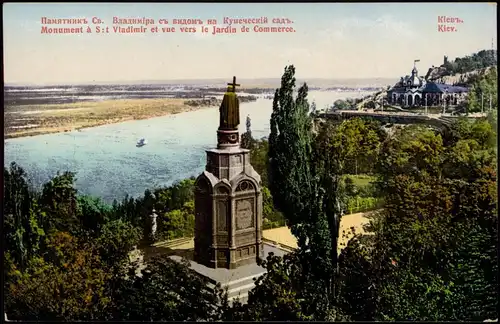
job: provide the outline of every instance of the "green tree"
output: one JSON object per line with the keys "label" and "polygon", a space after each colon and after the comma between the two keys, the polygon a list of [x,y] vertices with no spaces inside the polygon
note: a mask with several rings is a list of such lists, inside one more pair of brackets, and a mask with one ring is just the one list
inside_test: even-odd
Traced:
{"label": "green tree", "polygon": [[11,282],[7,290],[6,299],[6,308],[11,319],[24,320],[61,320],[68,321],[106,319],[107,308],[110,302],[108,282],[110,275],[102,266],[98,255],[87,245],[82,245],[68,233],[60,232],[53,232],[48,241],[46,254],[45,258],[36,257],[30,260],[30,266],[28,271],[20,272],[14,267],[10,269],[11,275],[16,279]]}
{"label": "green tree", "polygon": [[345,100],[339,99],[334,102],[333,107],[334,109],[343,110],[349,110],[354,108],[353,103],[351,100]]}
{"label": "green tree", "polygon": [[266,187],[262,187],[261,190],[262,190],[263,212],[262,212],[264,220],[263,229],[278,227],[285,226],[286,224],[285,219],[282,213],[277,210],[274,206],[273,199],[269,189]]}
{"label": "green tree", "polygon": [[[170,187],[156,190],[157,196],[146,190],[144,197],[134,199],[127,197],[121,204],[116,202],[110,207],[98,199],[87,196],[77,196],[73,186],[74,178],[72,172],[58,175],[44,185],[42,194],[29,191],[29,180],[22,169],[13,164],[11,170],[4,169],[6,207],[9,233],[5,238],[9,246],[4,263],[4,273],[7,285],[6,308],[10,318],[21,320],[97,320],[120,319],[169,318],[182,320],[197,319],[209,319],[216,314],[217,297],[206,288],[206,283],[190,270],[172,261],[153,261],[148,267],[155,275],[142,274],[142,279],[125,275],[126,265],[130,263],[129,252],[138,244],[144,219],[155,205],[169,218],[167,232],[179,236],[192,235],[194,227],[193,179],[185,180]],[[138,305],[123,302],[128,296],[114,295],[117,287],[127,288],[137,293],[133,298],[168,295],[164,302],[164,309],[159,308],[160,302],[155,305],[155,310],[148,309],[148,301]],[[136,309],[137,317],[129,316],[127,308]],[[137,265],[133,265],[133,270],[137,272]],[[167,290],[172,285],[172,291]]]}
{"label": "green tree", "polygon": [[[309,218],[305,215],[313,213],[308,204],[311,198],[315,196],[315,179],[311,169],[313,136],[311,128],[312,121],[309,115],[309,105],[307,101],[307,85],[302,85],[295,100],[293,93],[295,89],[295,70],[294,66],[287,66],[281,81],[281,88],[276,90],[273,103],[273,111],[271,117],[271,131],[269,139],[270,178],[270,188],[277,209],[283,212],[292,226],[303,222],[304,218]],[[298,238],[304,243],[304,238]]]}
{"label": "green tree", "polygon": [[297,95],[294,99],[295,81],[295,67],[287,66],[281,81],[281,88],[276,90],[273,105],[273,112],[271,116],[271,133],[269,139],[270,177],[270,189],[277,209],[283,212],[293,233],[298,239],[300,259],[302,263],[302,268],[310,286],[318,292],[307,299],[310,306],[303,310],[306,317],[314,314],[319,318],[324,318],[333,305],[335,298],[334,280],[336,273],[337,242],[340,218],[341,201],[339,193],[340,173],[333,171],[338,169],[338,160],[334,150],[323,150],[328,144],[322,145],[329,136],[319,136],[319,142],[313,134],[313,125],[307,98],[307,84],[298,89]]}
{"label": "green tree", "polygon": [[111,206],[105,204],[98,198],[92,197],[87,195],[77,196],[78,216],[83,227],[88,230],[93,232],[97,232],[102,225],[108,223],[111,211]]}
{"label": "green tree", "polygon": [[62,231],[66,231],[74,233],[79,227],[79,221],[77,213],[77,191],[74,187],[75,178],[75,174],[71,172],[65,172],[62,174],[58,174],[43,186],[42,194],[40,198],[40,204],[48,216],[48,219],[46,225],[46,229]]}
{"label": "green tree", "polygon": [[269,186],[269,178],[268,174],[269,168],[269,162],[268,158],[269,144],[267,140],[264,138],[260,140],[253,140],[252,150],[250,153],[251,163],[255,170],[261,177],[261,185],[267,187]]}
{"label": "green tree", "polygon": [[339,151],[336,158],[343,162],[343,172],[348,174],[369,173],[373,173],[373,166],[377,160],[380,147],[386,136],[384,132],[382,131],[378,122],[366,121],[360,118],[355,118],[343,122],[336,128],[333,124],[329,129],[329,133],[325,134],[332,137],[332,145],[334,145],[331,149]]}
{"label": "green tree", "polygon": [[24,170],[15,163],[12,163],[9,169],[4,168],[4,194],[3,198],[4,204],[4,246],[15,264],[24,269],[29,259],[38,253],[43,246],[43,242],[45,238],[44,223],[47,217],[37,202],[36,195],[30,188],[30,182]]}
{"label": "green tree", "polygon": [[302,289],[304,283],[301,279],[302,271],[300,267],[300,263],[296,255],[292,254],[286,255],[283,258],[275,256],[271,253],[266,260],[262,261],[261,266],[267,269],[267,273],[257,279],[255,283],[256,287],[249,292],[248,303],[245,308],[245,316],[238,320],[269,321],[288,321],[309,320],[313,318],[303,313],[303,308],[307,308],[307,302],[302,294],[308,289]]}
{"label": "green tree", "polygon": [[317,107],[316,102],[313,101],[310,108],[310,112],[312,116],[316,116],[318,109],[317,111]]}
{"label": "green tree", "polygon": [[491,123],[487,120],[479,119],[474,122],[471,126],[471,138],[477,141],[481,148],[481,149],[485,149],[492,148],[496,147],[496,130]]}
{"label": "green tree", "polygon": [[398,174],[406,174],[422,178],[429,176],[438,176],[442,171],[441,165],[444,151],[443,142],[441,135],[427,128],[421,126],[414,125],[401,129],[397,130],[393,137],[395,140],[385,141],[382,146],[376,168],[380,178],[379,185],[384,185],[388,178]]}
{"label": "green tree", "polygon": [[123,200],[119,203],[116,201],[113,202],[112,210],[110,218],[113,219],[121,219],[125,220],[129,222],[134,226],[138,227],[143,226],[144,217],[142,208],[142,199],[135,199],[127,195],[126,195]]}
{"label": "green tree", "polygon": [[[495,226],[497,221],[491,214],[494,209],[495,197],[491,196],[485,201],[485,197],[479,198],[484,189],[480,189],[480,184],[467,185],[447,181],[437,188],[433,180],[426,185],[400,182],[400,187],[412,187],[413,197],[406,197],[399,202],[395,201],[388,204],[383,230],[379,234],[379,245],[374,258],[381,258],[382,253],[388,254],[394,262],[395,269],[389,278],[385,278],[382,288],[378,293],[381,298],[377,318],[382,319],[405,320],[482,320],[494,315],[495,303],[494,294],[496,278],[492,273],[497,267],[494,249],[497,243]],[[438,197],[428,199],[429,193]],[[473,199],[464,199],[465,196],[473,196]]]}
{"label": "green tree", "polygon": [[472,84],[468,96],[468,111],[471,112],[488,111],[490,106],[495,110],[498,106],[498,78],[497,69],[498,68],[494,67],[480,73],[476,78],[468,82]]}
{"label": "green tree", "polygon": [[[497,118],[498,112],[497,114],[497,109],[494,110],[489,112],[487,116],[487,120],[490,125],[491,125],[493,130],[497,130]],[[497,141],[497,134],[495,131],[495,141]]]}
{"label": "green tree", "polygon": [[147,214],[151,212],[152,206],[158,211],[162,211],[167,212],[176,209],[182,209],[186,202],[194,200],[194,185],[195,179],[191,178],[189,179],[185,179],[176,183],[169,187],[165,188],[158,188],[153,191],[154,196],[151,201],[151,205],[146,209],[148,209]]}
{"label": "green tree", "polygon": [[345,190],[341,176],[345,170],[345,154],[346,150],[338,149],[338,137],[330,135],[338,133],[337,125],[328,123],[319,131],[314,143],[314,159],[315,171],[318,176],[318,195],[320,205],[319,208],[320,221],[314,230],[315,234],[318,238],[317,247],[318,251],[312,251],[319,256],[322,256],[323,264],[317,263],[322,271],[321,276],[328,279],[326,283],[328,304],[326,309],[327,313],[337,312],[337,285],[336,283],[338,275],[338,243],[341,217],[345,208]]}
{"label": "green tree", "polygon": [[182,237],[192,237],[194,234],[194,222],[195,220],[193,211],[190,211],[184,208],[182,209],[175,209],[166,213],[165,213],[158,218],[158,237],[165,240],[169,240]]}
{"label": "green tree", "polygon": [[241,135],[241,147],[247,149],[251,149],[250,155],[251,163],[255,170],[261,177],[261,185],[267,187],[268,185],[268,174],[269,164],[268,155],[269,147],[267,139],[263,138],[259,140],[254,139],[252,135],[251,126],[251,122],[249,117],[247,117],[247,128],[246,132]]}
{"label": "green tree", "polygon": [[[385,204],[383,212],[372,222],[372,234],[352,240],[342,254],[340,260],[341,273],[339,302],[343,311],[352,315],[354,320],[483,320],[487,318],[497,318],[495,293],[498,282],[493,272],[498,270],[498,262],[494,252],[498,243],[496,199],[496,159],[484,159],[484,152],[489,152],[471,137],[484,138],[481,131],[473,132],[470,127],[457,127],[461,132],[461,139],[450,145],[440,145],[439,136],[431,136],[428,130],[420,128],[407,128],[397,135],[397,140],[384,146],[381,164],[387,166],[379,171],[384,182]],[[432,170],[424,177],[420,174],[426,169]],[[456,170],[472,169],[466,172]]]}
{"label": "green tree", "polygon": [[135,227],[130,223],[120,219],[111,221],[103,225],[100,229],[97,238],[93,244],[99,254],[100,258],[105,265],[111,269],[120,270],[128,260],[128,255],[139,243],[142,233],[140,228]]}
{"label": "green tree", "polygon": [[217,306],[220,302],[217,293],[208,287],[208,281],[190,269],[186,263],[180,263],[167,258],[155,258],[148,263],[147,268],[142,271],[140,277],[135,274],[135,268],[131,269],[128,277],[118,280],[115,286],[112,319],[118,321],[207,321],[215,319],[218,315]]}

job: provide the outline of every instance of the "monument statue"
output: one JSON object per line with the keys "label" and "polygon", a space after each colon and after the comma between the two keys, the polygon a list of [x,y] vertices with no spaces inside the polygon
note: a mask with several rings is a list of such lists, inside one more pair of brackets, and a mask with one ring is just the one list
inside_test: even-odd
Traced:
{"label": "monument statue", "polygon": [[154,240],[156,234],[157,226],[157,219],[158,215],[157,215],[155,210],[153,207],[152,214],[150,215],[151,221],[151,229],[150,234],[151,232],[151,236]]}
{"label": "monument statue", "polygon": [[255,264],[259,258],[263,258],[264,246],[262,238],[262,206],[261,177],[254,169],[250,163],[250,150],[241,147],[239,141],[239,132],[238,128],[240,121],[238,100],[235,91],[237,77],[233,77],[220,107],[220,123],[217,133],[217,148],[207,150],[207,162],[205,170],[197,179],[195,183],[195,245],[193,258],[195,262],[204,265],[208,268],[219,268],[234,269],[244,265]]}
{"label": "monument statue", "polygon": [[154,243],[156,240],[156,233],[157,225],[156,218],[159,216],[156,214],[156,210],[153,208],[152,212],[149,216],[149,228],[148,239],[150,243]]}
{"label": "monument statue", "polygon": [[228,87],[226,92],[224,95],[223,100],[220,107],[220,120],[219,129],[224,130],[232,130],[237,129],[240,123],[239,108],[239,101],[236,95],[235,91],[235,87],[240,85],[236,83],[236,77],[233,77],[233,83],[228,83]]}
{"label": "monument statue", "polygon": [[250,115],[247,115],[246,122],[246,131],[249,133],[251,133],[251,122]]}

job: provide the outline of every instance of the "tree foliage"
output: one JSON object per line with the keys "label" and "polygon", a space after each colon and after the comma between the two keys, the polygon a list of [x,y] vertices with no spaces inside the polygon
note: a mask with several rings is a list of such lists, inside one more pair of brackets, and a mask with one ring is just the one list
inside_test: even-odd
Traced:
{"label": "tree foliage", "polygon": [[3,198],[4,230],[4,247],[10,254],[10,258],[18,265],[21,270],[24,270],[29,259],[38,253],[44,240],[45,235],[44,224],[46,221],[46,215],[41,209],[36,200],[35,193],[30,190],[30,182],[24,170],[14,163],[12,163],[9,169],[4,168],[4,194]]}
{"label": "tree foliage", "polygon": [[269,153],[271,176],[270,187],[276,207],[285,214],[292,226],[300,223],[305,215],[312,212],[307,204],[315,194],[314,189],[315,180],[311,168],[313,137],[311,127],[312,120],[309,115],[309,105],[307,101],[307,84],[300,87],[296,98],[294,98],[295,82],[295,69],[292,65],[285,68],[280,88],[276,90],[273,103],[273,111],[271,117],[271,132],[269,138]]}
{"label": "tree foliage", "polygon": [[470,72],[475,70],[489,67],[496,66],[497,62],[497,50],[482,50],[469,56],[462,57],[458,57],[453,61],[449,61],[446,56],[442,66],[446,69],[448,75],[452,75],[458,73],[465,73]]}
{"label": "tree foliage", "polygon": [[[145,218],[154,206],[169,216],[164,229],[182,236],[194,228],[192,178],[169,187],[155,190],[155,197],[148,190],[143,198],[127,198],[120,204],[116,202],[111,207],[94,197],[78,196],[74,186],[75,175],[69,172],[58,174],[43,186],[42,192],[35,192],[30,187],[30,182],[22,168],[13,163],[9,169],[4,168],[4,212],[6,216],[5,237],[6,257],[4,261],[4,274],[6,286],[6,310],[10,319],[21,320],[75,321],[144,319],[151,318],[160,320],[175,319],[181,320],[210,319],[214,314],[218,296],[211,290],[202,290],[207,285],[185,266],[172,261],[154,261],[147,268],[157,274],[153,276],[143,273],[142,279],[127,274],[126,269],[130,266],[137,272],[140,264],[130,265],[129,253],[139,245]],[[175,294],[164,293],[171,298],[159,303],[151,309],[146,304],[136,305],[130,303],[129,295],[119,295],[118,287],[127,287],[138,296],[156,296],[169,285],[175,288]],[[191,215],[190,221],[185,221],[184,213]],[[199,309],[199,313],[193,313],[192,308]],[[130,315],[130,309],[134,309],[134,315]],[[163,310],[157,305],[165,305]],[[185,299],[177,300],[180,295]]]}
{"label": "tree foliage", "polygon": [[107,281],[110,275],[102,265],[98,254],[88,245],[79,243],[76,238],[65,232],[55,232],[48,238],[47,249],[43,256],[32,258],[27,272],[21,272],[13,265],[9,270],[9,284],[7,294],[6,308],[9,312],[9,316],[13,319],[34,320],[94,320],[105,313],[110,302]]}
{"label": "tree foliage", "polygon": [[332,138],[332,146],[330,149],[335,151],[337,155],[335,158],[343,164],[338,167],[342,168],[342,173],[349,174],[370,174],[374,172],[374,166],[377,161],[381,144],[387,136],[380,126],[378,122],[364,120],[360,118],[354,118],[343,122],[339,125],[330,124],[326,125],[325,131],[327,136]]}
{"label": "tree foliage", "polygon": [[40,202],[48,216],[47,227],[59,231],[65,231],[73,233],[77,230],[79,221],[77,215],[77,191],[74,187],[75,178],[75,174],[71,172],[65,172],[59,175],[59,173],[43,186]]}
{"label": "tree foliage", "polygon": [[186,263],[180,263],[167,258],[156,258],[148,262],[147,268],[143,269],[140,276],[135,275],[135,271],[133,267],[127,278],[121,278],[116,284],[113,294],[114,299],[113,320],[126,321],[204,321],[217,319],[218,314],[217,309],[219,301],[216,291],[209,289],[207,281],[189,269]]}
{"label": "tree foliage", "polygon": [[357,100],[356,99],[348,98],[346,99],[337,99],[333,104],[332,109],[337,110],[351,110],[356,109]]}
{"label": "tree foliage", "polygon": [[[495,293],[499,282],[493,273],[498,267],[496,255],[497,236],[496,183],[495,158],[491,153],[492,147],[488,144],[491,134],[486,121],[478,121],[473,124],[455,125],[460,138],[445,145],[440,137],[429,130],[416,127],[408,127],[395,134],[396,140],[392,140],[383,146],[379,168],[380,184],[383,188],[385,204],[384,209],[372,223],[374,235],[360,238],[351,242],[341,257],[341,298],[344,311],[353,315],[356,320],[482,320],[486,318],[497,318]],[[368,310],[365,314],[358,312],[356,308]]]}
{"label": "tree foliage", "polygon": [[467,108],[468,112],[482,112],[490,110],[497,110],[498,106],[498,77],[497,68],[493,67],[480,74],[474,79],[470,81],[471,85],[471,88],[468,95],[467,104]]}
{"label": "tree foliage", "polygon": [[319,319],[331,309],[335,296],[334,279],[336,274],[337,244],[342,200],[340,186],[339,160],[336,151],[332,149],[327,131],[316,136],[313,132],[313,125],[307,98],[307,85],[300,86],[294,98],[295,82],[295,67],[287,66],[281,81],[281,88],[276,90],[271,118],[271,133],[269,138],[270,186],[276,208],[282,211],[298,240],[300,258],[304,275],[311,287],[318,289],[318,293],[307,300],[310,304],[303,316],[309,316],[315,312]]}

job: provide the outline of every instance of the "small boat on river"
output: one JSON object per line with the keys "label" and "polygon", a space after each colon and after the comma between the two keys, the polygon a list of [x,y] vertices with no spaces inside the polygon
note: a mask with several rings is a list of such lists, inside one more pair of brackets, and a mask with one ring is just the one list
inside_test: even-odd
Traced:
{"label": "small boat on river", "polygon": [[143,138],[141,139],[137,142],[136,147],[141,147],[147,144],[147,140]]}

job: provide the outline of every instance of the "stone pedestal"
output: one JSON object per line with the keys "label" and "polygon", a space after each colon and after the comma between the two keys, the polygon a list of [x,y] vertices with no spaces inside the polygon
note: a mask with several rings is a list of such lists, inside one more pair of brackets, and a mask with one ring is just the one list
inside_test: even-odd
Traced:
{"label": "stone pedestal", "polygon": [[236,147],[236,148],[239,147],[239,132],[238,130],[234,130],[218,129],[217,132],[217,138],[218,146],[216,146],[220,149]]}
{"label": "stone pedestal", "polygon": [[250,164],[250,150],[239,148],[239,140],[234,141],[234,132],[239,136],[237,131],[224,131],[218,130],[219,145],[217,149],[208,150],[206,170],[197,179],[195,185],[195,213],[196,217],[194,261],[211,268],[219,268],[234,269],[240,266],[256,262],[258,257],[263,257],[262,228],[262,200],[260,182],[260,177]]}
{"label": "stone pedestal", "polygon": [[[213,289],[219,283],[223,289],[227,288],[229,301],[239,298],[240,302],[246,303],[249,291],[255,287],[255,280],[266,273],[266,269],[252,262],[240,266],[236,269],[228,269],[224,267],[208,267],[193,260],[188,257],[187,258],[190,264],[190,270],[208,279],[209,283],[208,286]],[[263,253],[266,255],[272,253],[277,256],[283,256],[288,252],[278,247],[265,243],[261,245],[263,248]],[[178,262],[182,262],[182,257],[174,254],[169,257]]]}

